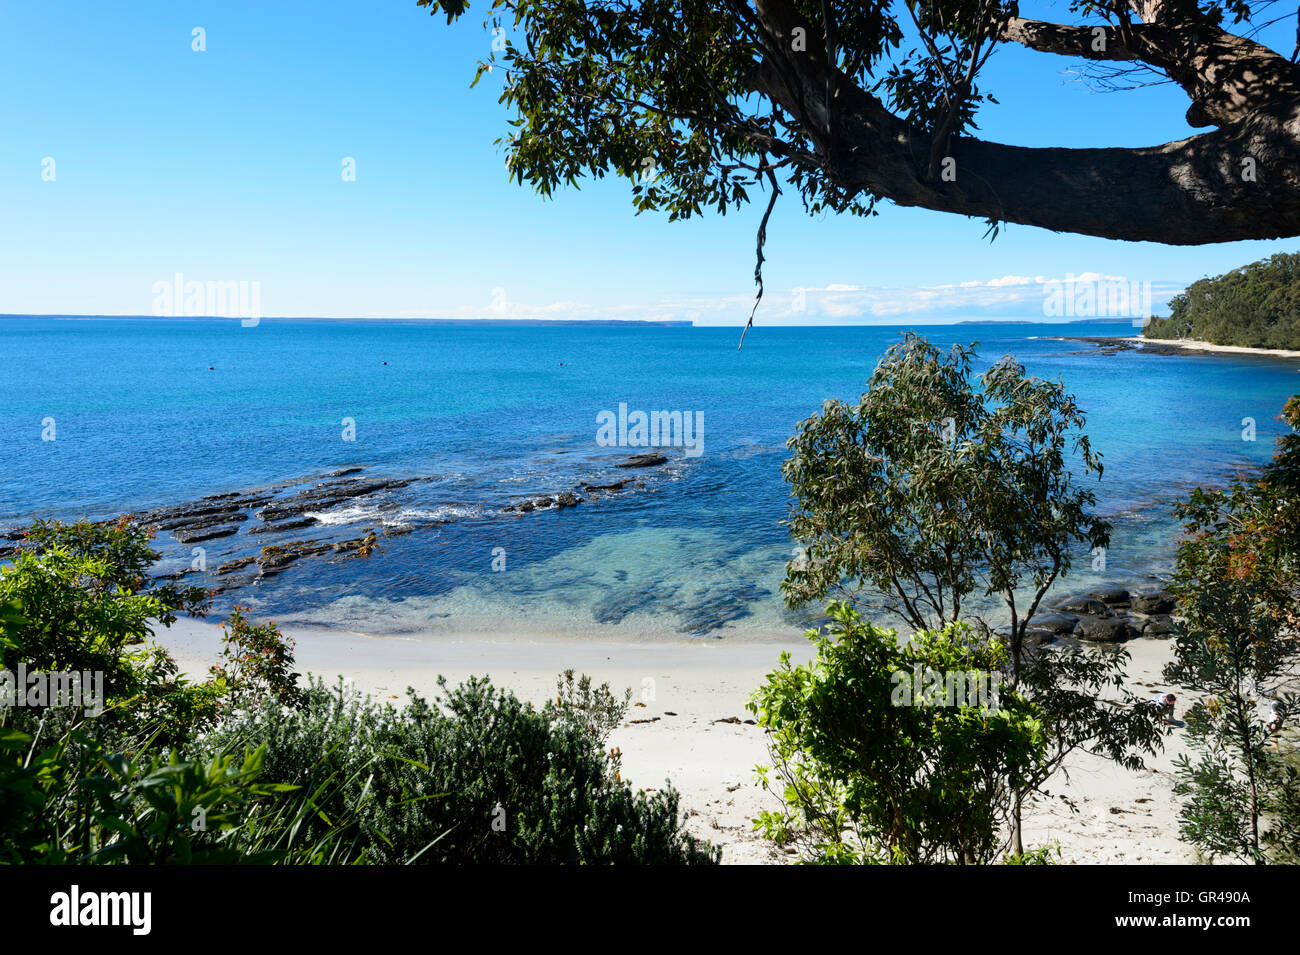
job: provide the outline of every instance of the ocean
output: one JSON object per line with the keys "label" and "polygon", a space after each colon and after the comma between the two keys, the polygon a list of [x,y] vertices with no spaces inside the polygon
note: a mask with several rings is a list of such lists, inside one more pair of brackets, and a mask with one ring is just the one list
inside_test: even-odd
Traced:
{"label": "ocean", "polygon": [[[1035,375],[1061,379],[1086,410],[1091,443],[1105,457],[1098,509],[1117,523],[1105,570],[1093,572],[1085,550],[1066,588],[1106,580],[1149,580],[1169,572],[1177,530],[1171,506],[1194,486],[1217,484],[1270,458],[1282,403],[1297,389],[1296,364],[1263,357],[1115,355],[1053,335],[1134,335],[1131,323],[753,328],[738,351],[739,327],[486,326],[367,321],[264,320],[253,328],[232,320],[0,319],[0,528],[14,528],[36,517],[96,519],[262,488],[290,495],[340,470],[361,468],[351,479],[398,478],[400,485],[303,512],[307,526],[253,537],[248,530],[262,523],[252,512],[234,535],[184,544],[159,531],[160,573],[186,571],[192,584],[231,584],[213,602],[216,616],[238,603],[281,623],[321,625],[370,632],[500,632],[698,640],[790,636],[816,619],[820,608],[784,608],[778,586],[794,546],[781,524],[789,496],[779,472],[793,427],[831,397],[856,399],[882,352],[909,328],[942,345],[979,342],[978,370],[1011,353]],[[663,466],[621,470],[615,464],[650,448],[618,446],[616,436],[638,411],[680,412],[698,447],[670,447]],[[216,569],[265,545],[360,538],[372,530],[377,544],[370,556],[331,552],[303,558],[271,576],[248,580]],[[528,499],[568,491],[583,499],[577,506],[506,511]],[[622,481],[619,490],[586,490]]]}

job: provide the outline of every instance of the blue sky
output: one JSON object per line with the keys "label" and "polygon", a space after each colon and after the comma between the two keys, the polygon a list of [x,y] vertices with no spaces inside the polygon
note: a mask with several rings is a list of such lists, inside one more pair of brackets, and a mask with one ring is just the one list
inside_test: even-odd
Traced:
{"label": "blue sky", "polygon": [[[469,89],[476,62],[488,54],[491,40],[477,14],[450,28],[410,0],[162,2],[35,4],[2,0],[0,27],[0,314],[151,314],[157,283],[180,273],[188,280],[258,282],[263,315],[691,319],[702,324],[742,324],[752,300],[753,242],[761,207],[670,225],[662,215],[634,215],[626,182],[595,181],[546,201],[506,180],[503,155],[492,142],[506,130],[495,77]],[[1152,283],[1155,306],[1189,282],[1295,246],[1287,242],[1242,242],[1191,248],[1105,241],[1012,225],[990,244],[981,221],[886,205],[875,219],[806,217],[793,194],[784,197],[769,229],[766,300],[757,320],[772,325],[1042,317],[1043,280],[1096,274]],[[981,136],[1024,145],[1147,145],[1192,135],[1182,120],[1187,101],[1175,86],[1099,95],[1063,75],[1070,61],[1008,46],[993,56],[983,80],[1001,102],[981,114]],[[1066,20],[1065,4],[1023,3],[1022,15]],[[342,181],[343,158],[356,159],[356,182]],[[205,30],[206,51],[191,50],[193,28]],[[45,158],[54,159],[55,181],[41,178]],[[1282,45],[1293,23],[1275,28]]]}

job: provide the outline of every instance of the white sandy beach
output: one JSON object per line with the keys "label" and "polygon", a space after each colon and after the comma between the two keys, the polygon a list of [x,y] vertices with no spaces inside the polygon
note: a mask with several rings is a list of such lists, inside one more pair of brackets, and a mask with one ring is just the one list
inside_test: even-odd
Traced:
{"label": "white sandy beach", "polygon": [[1252,355],[1290,359],[1300,359],[1300,350],[1275,349],[1239,346],[1220,345],[1198,340],[1184,339],[1151,339],[1140,336],[1128,336],[1120,340],[1141,344],[1154,344],[1174,347],[1184,351],[1195,352]]}
{"label": "white sandy beach", "polygon": [[[609,741],[623,752],[624,776],[641,788],[659,788],[667,778],[680,792],[689,830],[723,847],[723,863],[781,864],[791,858],[753,834],[751,819],[763,808],[775,808],[775,800],[755,783],[754,766],[767,761],[763,731],[749,723],[745,702],[786,648],[799,663],[812,657],[808,642],[605,642],[568,638],[531,639],[507,634],[468,637],[376,636],[332,630],[285,629],[296,642],[297,668],[331,680],[340,674],[377,699],[402,700],[407,686],[432,697],[439,673],[454,683],[472,675],[491,675],[493,681],[538,704],[554,693],[556,674],[569,667],[620,689],[632,687],[634,703],[624,724]],[[1051,789],[1076,801],[1077,814],[1057,800],[1034,807],[1026,817],[1026,847],[1059,842],[1064,863],[1158,864],[1195,862],[1192,852],[1178,840],[1171,768],[1173,756],[1182,751],[1181,730],[1172,732],[1165,752],[1136,774],[1085,755],[1070,761],[1068,777],[1058,777]],[[190,676],[202,676],[218,657],[220,627],[183,619],[157,637]],[[1165,688],[1158,673],[1170,656],[1170,642],[1139,639],[1128,644],[1133,691],[1143,696]]]}

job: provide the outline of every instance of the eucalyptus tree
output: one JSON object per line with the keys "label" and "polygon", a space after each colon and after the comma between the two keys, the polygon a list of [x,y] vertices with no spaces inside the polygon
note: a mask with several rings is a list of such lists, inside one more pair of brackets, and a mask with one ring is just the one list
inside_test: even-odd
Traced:
{"label": "eucalyptus tree", "polygon": [[1077,550],[1108,546],[1111,526],[1095,514],[1093,482],[1104,468],[1083,430],[1086,416],[1060,383],[1033,378],[1011,356],[1000,359],[974,381],[975,347],[955,345],[947,354],[912,332],[882,356],[857,403],[827,400],[819,413],[798,424],[782,473],[791,487],[790,532],[804,547],[782,586],[788,602],[797,606],[851,585],[857,598],[896,616],[915,630],[935,629],[972,615],[971,597],[996,598],[1008,613],[1013,676],[1020,674],[1027,626],[1051,586],[1071,568]]}
{"label": "eucalyptus tree", "polygon": [[1084,431],[1085,414],[1060,383],[1031,377],[1012,357],[1002,358],[977,377],[973,372],[974,348],[957,345],[946,353],[911,333],[882,357],[857,403],[828,400],[819,413],[799,424],[782,471],[792,490],[788,527],[803,551],[790,565],[782,588],[788,603],[796,606],[834,593],[897,616],[915,631],[935,630],[961,619],[980,619],[971,609],[972,599],[995,600],[1006,610],[1009,687],[1035,702],[1045,725],[1046,755],[1015,785],[1013,847],[1023,853],[1020,823],[1022,802],[1043,786],[1073,751],[1083,749],[1135,769],[1160,739],[1149,714],[1123,688],[1126,653],[1029,646],[1030,622],[1050,588],[1070,570],[1078,553],[1108,546],[1111,527],[1095,513],[1093,482],[1104,470]]}

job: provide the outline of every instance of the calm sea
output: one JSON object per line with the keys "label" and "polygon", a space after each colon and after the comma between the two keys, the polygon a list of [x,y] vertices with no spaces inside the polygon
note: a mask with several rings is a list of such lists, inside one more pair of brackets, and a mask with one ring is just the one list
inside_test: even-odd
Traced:
{"label": "calm sea", "polygon": [[[380,546],[370,557],[305,559],[280,574],[218,598],[218,612],[236,600],[280,621],[332,625],[367,631],[512,631],[647,636],[735,637],[793,633],[814,615],[782,608],[778,585],[793,546],[781,525],[788,496],[779,471],[793,427],[830,397],[853,399],[902,327],[755,328],[737,351],[738,328],[476,327],[374,322],[236,321],[0,319],[0,529],[40,516],[98,518],[363,467],[363,473],[421,479],[401,489],[318,512],[315,525],[277,538],[240,535],[203,543],[208,581],[221,562],[283,539],[354,537],[375,528]],[[1296,364],[1252,357],[1111,355],[1044,336],[1133,334],[1131,325],[1010,325],[910,326],[939,344],[980,342],[981,368],[1010,352],[1037,375],[1062,379],[1087,411],[1089,435],[1106,460],[1099,504],[1118,524],[1104,573],[1092,573],[1087,553],[1071,585],[1165,573],[1175,534],[1170,505],[1194,485],[1217,483],[1270,457],[1282,402],[1297,389]],[[636,450],[597,444],[597,417],[626,408],[690,412],[702,422],[702,453],[691,458],[674,448],[663,468],[628,473],[612,466]],[[514,516],[501,508],[522,498],[629,478],[645,483],[568,508]],[[164,571],[186,568],[194,551],[160,534]],[[1256,441],[1242,440],[1246,417],[1256,422]]]}

